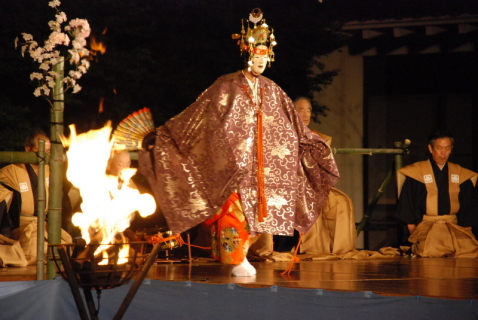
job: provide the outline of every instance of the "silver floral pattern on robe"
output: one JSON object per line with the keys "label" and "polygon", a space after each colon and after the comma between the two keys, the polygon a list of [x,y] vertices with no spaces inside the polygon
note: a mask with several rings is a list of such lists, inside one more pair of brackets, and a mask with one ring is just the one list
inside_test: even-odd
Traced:
{"label": "silver floral pattern on robe", "polygon": [[148,179],[158,203],[172,232],[180,233],[210,218],[234,190],[240,194],[244,212],[250,226],[251,233],[265,233],[292,235],[295,228],[300,232],[307,232],[320,214],[331,188],[340,178],[331,150],[320,136],[310,131],[301,121],[291,100],[279,86],[266,77],[259,76],[259,87],[266,88],[263,114],[265,191],[268,216],[260,223],[257,217],[257,116],[252,102],[242,88],[248,83],[241,71],[219,78],[213,85],[203,92],[193,104],[161,126],[157,128],[154,147],[150,150],[141,150],[139,158],[139,172]]}

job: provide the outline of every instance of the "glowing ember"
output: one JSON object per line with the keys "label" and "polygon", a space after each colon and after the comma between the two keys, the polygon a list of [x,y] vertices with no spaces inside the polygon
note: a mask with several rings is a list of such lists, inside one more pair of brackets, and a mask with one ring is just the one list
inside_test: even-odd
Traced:
{"label": "glowing ember", "polygon": [[100,42],[98,42],[94,36],[91,36],[90,41],[90,46],[93,51],[98,52],[102,54],[104,54],[106,51],[106,46],[104,43]]}
{"label": "glowing ember", "polygon": [[[126,242],[122,232],[128,227],[137,210],[142,217],[150,215],[156,210],[156,205],[153,197],[148,194],[140,194],[137,189],[129,187],[130,178],[136,173],[136,169],[123,169],[119,177],[108,175],[106,173],[107,164],[112,152],[112,148],[114,141],[110,139],[112,128],[109,122],[104,128],[97,130],[92,130],[86,133],[77,135],[74,125],[70,126],[71,134],[69,138],[62,137],[63,145],[70,147],[67,152],[68,162],[67,178],[80,192],[82,199],[81,212],[75,213],[72,219],[73,224],[81,229],[82,237],[87,243],[96,243],[101,244],[95,252],[95,256],[103,251],[103,257],[108,257],[106,250],[109,244]],[[122,254],[127,257],[128,251],[127,246],[123,246]]]}
{"label": "glowing ember", "polygon": [[98,114],[100,114],[104,112],[104,97],[101,97],[100,100],[98,110]]}

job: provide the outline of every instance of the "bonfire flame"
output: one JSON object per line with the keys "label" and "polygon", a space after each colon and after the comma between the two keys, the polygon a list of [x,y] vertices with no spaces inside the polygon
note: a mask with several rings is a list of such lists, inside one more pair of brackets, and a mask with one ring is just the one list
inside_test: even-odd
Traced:
{"label": "bonfire flame", "polygon": [[104,112],[104,97],[101,97],[99,103],[98,110],[98,114],[100,114]]}
{"label": "bonfire flame", "polygon": [[[75,125],[70,125],[71,134],[69,138],[62,137],[63,146],[70,146],[67,152],[68,162],[67,178],[80,192],[82,198],[81,211],[73,214],[72,223],[80,228],[83,239],[88,243],[101,244],[95,252],[95,255],[100,255],[103,251],[103,256],[107,257],[106,249],[112,244],[126,242],[122,233],[129,225],[137,210],[142,217],[150,215],[156,210],[156,205],[153,197],[149,194],[140,194],[136,188],[129,187],[129,182],[132,176],[136,173],[136,169],[123,169],[120,177],[106,175],[108,160],[111,155],[114,140],[110,139],[112,128],[109,122],[104,128],[77,135]],[[120,255],[128,255],[128,246],[123,246],[123,251]]]}
{"label": "bonfire flame", "polygon": [[97,41],[96,37],[92,36],[90,38],[90,47],[93,52],[94,50],[94,56],[98,52],[102,54],[104,54],[105,53],[107,48],[105,44],[103,42]]}

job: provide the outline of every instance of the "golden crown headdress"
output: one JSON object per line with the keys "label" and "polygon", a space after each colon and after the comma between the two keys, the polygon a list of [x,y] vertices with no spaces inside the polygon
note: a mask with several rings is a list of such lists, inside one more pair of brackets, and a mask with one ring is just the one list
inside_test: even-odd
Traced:
{"label": "golden crown headdress", "polygon": [[[249,55],[248,65],[252,65],[252,57],[256,54],[269,55],[268,67],[275,59],[275,55],[273,51],[273,47],[278,44],[276,43],[273,29],[268,26],[263,18],[263,11],[259,8],[254,8],[250,14],[248,20],[242,19],[242,27],[241,34],[233,34],[232,38],[238,40],[238,44],[240,49],[241,55],[248,51]],[[268,49],[261,49],[256,47],[260,45],[265,45]]]}

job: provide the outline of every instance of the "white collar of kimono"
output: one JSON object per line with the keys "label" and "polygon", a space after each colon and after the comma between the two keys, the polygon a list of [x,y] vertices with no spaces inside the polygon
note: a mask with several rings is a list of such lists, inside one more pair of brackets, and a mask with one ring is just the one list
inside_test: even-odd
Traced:
{"label": "white collar of kimono", "polygon": [[246,75],[242,69],[242,72],[246,79],[252,92],[252,96],[257,106],[258,104],[260,99],[259,97],[258,90],[258,86],[259,80],[255,76],[254,81],[251,81]]}

